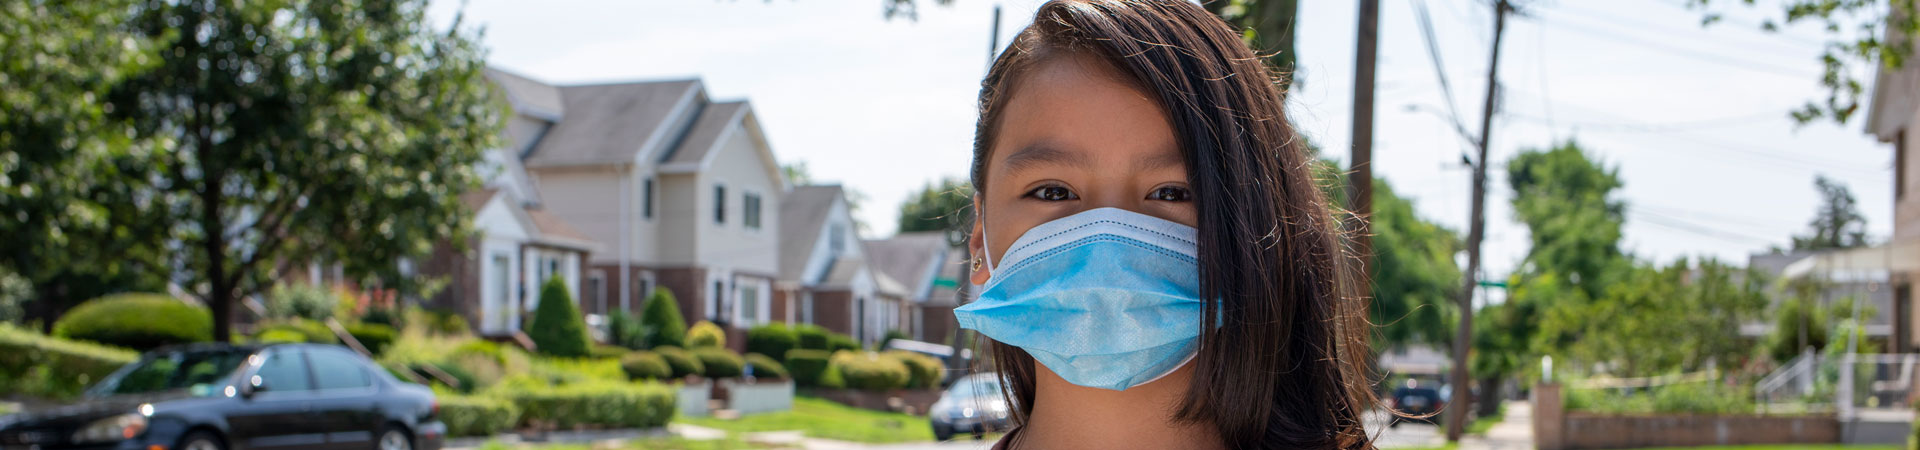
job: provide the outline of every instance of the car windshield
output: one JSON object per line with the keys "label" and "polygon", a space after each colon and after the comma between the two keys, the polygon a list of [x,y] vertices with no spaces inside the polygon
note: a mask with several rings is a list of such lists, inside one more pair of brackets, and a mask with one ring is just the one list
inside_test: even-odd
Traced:
{"label": "car windshield", "polygon": [[956,381],[948,390],[948,395],[952,397],[995,396],[1001,395],[1001,388],[1000,381],[995,376],[969,376]]}
{"label": "car windshield", "polygon": [[218,393],[228,382],[229,376],[252,352],[241,350],[198,350],[194,351],[168,351],[151,353],[104,379],[88,391],[88,395],[97,396],[149,393],[185,389],[195,396],[209,396]]}

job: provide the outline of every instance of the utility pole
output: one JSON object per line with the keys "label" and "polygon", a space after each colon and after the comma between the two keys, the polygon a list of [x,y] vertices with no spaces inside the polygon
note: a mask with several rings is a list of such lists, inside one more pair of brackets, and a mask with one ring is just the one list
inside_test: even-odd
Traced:
{"label": "utility pole", "polygon": [[1469,233],[1467,242],[1468,264],[1464,274],[1465,281],[1460,292],[1460,317],[1457,332],[1453,344],[1453,365],[1450,378],[1452,390],[1451,402],[1446,407],[1448,441],[1457,442],[1463,433],[1467,415],[1472,411],[1471,378],[1468,369],[1470,342],[1472,334],[1473,298],[1481,262],[1481,248],[1485,232],[1485,204],[1491,125],[1494,113],[1498,87],[1497,73],[1500,53],[1500,44],[1506,16],[1513,10],[1509,0],[1494,0],[1495,26],[1487,78],[1486,98],[1483,111],[1483,121],[1479,136],[1478,157],[1473,162],[1472,196]]}
{"label": "utility pole", "polygon": [[1371,271],[1373,252],[1371,242],[1372,182],[1371,157],[1373,142],[1373,127],[1376,62],[1377,58],[1378,16],[1379,0],[1359,0],[1351,140],[1352,146],[1349,161],[1349,200],[1354,216],[1350,229],[1358,257],[1360,278],[1367,281],[1358,284],[1357,298],[1368,299],[1371,292]]}

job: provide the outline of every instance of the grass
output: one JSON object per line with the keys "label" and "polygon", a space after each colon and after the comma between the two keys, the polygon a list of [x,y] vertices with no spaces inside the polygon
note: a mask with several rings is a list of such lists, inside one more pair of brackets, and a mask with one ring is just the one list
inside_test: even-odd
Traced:
{"label": "grass", "polygon": [[1494,414],[1487,416],[1478,417],[1468,424],[1466,431],[1467,434],[1480,435],[1484,435],[1494,426],[1500,423],[1504,417],[1505,411],[1505,404],[1500,404]]}
{"label": "grass", "polygon": [[1395,447],[1390,450],[1457,450],[1458,446],[1458,442],[1450,442],[1439,446],[1421,447]]}
{"label": "grass", "polygon": [[736,435],[731,435],[727,438],[714,440],[690,440],[677,437],[671,437],[627,440],[617,445],[555,444],[523,444],[510,446],[496,441],[488,441],[479,450],[723,450],[770,449],[785,448],[768,444],[747,442]]}
{"label": "grass", "polygon": [[1902,447],[1898,445],[1852,445],[1830,444],[1774,444],[1772,445],[1742,445],[1687,447],[1676,447],[1645,449],[1641,450],[1896,450]]}
{"label": "grass", "polygon": [[734,433],[799,430],[809,437],[866,443],[889,443],[933,441],[933,434],[928,420],[924,417],[854,408],[816,397],[795,396],[793,410],[749,415],[733,420],[723,420],[710,417],[676,418],[676,422],[722,430]]}

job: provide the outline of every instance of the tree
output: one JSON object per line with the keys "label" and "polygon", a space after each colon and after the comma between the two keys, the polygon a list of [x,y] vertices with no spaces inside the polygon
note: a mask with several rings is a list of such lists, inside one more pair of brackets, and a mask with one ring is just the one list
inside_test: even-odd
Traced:
{"label": "tree", "polygon": [[496,146],[504,107],[483,75],[483,54],[473,34],[462,30],[458,20],[447,33],[429,29],[423,0],[334,0],[309,2],[175,1],[149,0],[125,10],[124,22],[136,35],[159,43],[155,67],[115,83],[109,96],[112,117],[130,122],[140,137],[173,143],[152,153],[157,173],[142,180],[170,227],[165,233],[124,237],[177,244],[185,284],[210,305],[215,317],[215,340],[228,340],[234,302],[268,287],[283,265],[314,259],[340,263],[348,276],[363,283],[418,292],[420,279],[404,272],[398,261],[425,256],[437,241],[464,242],[469,212],[458,201],[459,194],[478,187],[480,178],[475,168],[486,149]]}
{"label": "tree", "polygon": [[1582,291],[1589,298],[1598,298],[1614,273],[1630,264],[1618,246],[1625,218],[1625,204],[1613,194],[1623,185],[1614,169],[1590,158],[1576,142],[1569,141],[1549,150],[1526,150],[1508,162],[1508,182],[1514,193],[1512,204],[1515,216],[1529,231],[1531,245],[1521,268],[1523,279],[1529,274],[1558,273],[1565,284]]}
{"label": "tree", "polygon": [[165,229],[153,217],[163,212],[143,182],[153,175],[150,154],[168,148],[168,140],[129,138],[127,125],[110,117],[112,106],[101,101],[115,84],[152,68],[154,42],[120,26],[133,0],[106,0],[87,2],[6,2],[0,9],[0,36],[17,37],[0,39],[0,78],[7,87],[0,94],[0,234],[8,241],[0,250],[0,272],[16,273],[31,289],[20,306],[25,320],[38,320],[46,332],[62,312],[84,300],[118,292],[163,290],[168,276],[163,239],[150,239]]}
{"label": "tree", "polygon": [[1646,376],[1674,372],[1736,367],[1754,352],[1739,334],[1740,325],[1758,319],[1768,305],[1764,278],[1758,273],[1728,266],[1710,259],[1695,264],[1683,259],[1665,267],[1638,266],[1605,290],[1603,297],[1577,302],[1566,302],[1548,311],[1540,327],[1580,337],[1555,348],[1575,361],[1603,365],[1613,374],[1623,376]]}
{"label": "tree", "polygon": [[[1920,17],[1915,17],[1916,3],[1912,0],[1786,0],[1781,3],[1782,19],[1769,18],[1757,25],[1763,32],[1778,33],[1783,24],[1810,23],[1819,25],[1827,36],[1820,60],[1823,71],[1820,82],[1826,91],[1824,99],[1810,100],[1790,113],[1796,121],[1803,124],[1826,118],[1844,124],[1858,111],[1865,88],[1860,76],[1871,76],[1877,68],[1899,69],[1913,53],[1913,41],[1920,36]],[[1703,12],[1702,26],[1707,27],[1724,21],[1723,14],[1710,10],[1715,0],[1686,0],[1689,7]],[[1754,0],[1740,0],[1740,5],[1755,6]]]}
{"label": "tree", "polygon": [[555,276],[544,282],[528,331],[529,338],[536,344],[536,351],[542,354],[561,357],[584,357],[589,355],[592,344],[587,332],[583,317],[577,308],[566,284],[560,277]]}
{"label": "tree", "polygon": [[805,161],[798,161],[793,163],[781,165],[782,175],[790,186],[800,186],[813,184],[813,179]]}
{"label": "tree", "polygon": [[1294,73],[1298,58],[1295,42],[1299,0],[1218,0],[1203,3],[1207,9],[1241,31],[1244,40],[1254,49],[1264,55],[1269,65],[1279,71],[1282,86],[1291,85],[1296,79]]}
{"label": "tree", "polygon": [[1369,275],[1372,285],[1370,321],[1379,327],[1379,339],[1375,340],[1377,349],[1418,343],[1446,344],[1451,341],[1452,316],[1455,312],[1455,298],[1461,274],[1454,257],[1461,247],[1460,239],[1453,231],[1418,217],[1409,200],[1398,197],[1387,181],[1377,177],[1373,184],[1374,212],[1371,218],[1374,248],[1373,261]]}
{"label": "tree", "polygon": [[1793,250],[1817,251],[1867,246],[1865,217],[1858,210],[1855,199],[1848,188],[1840,180],[1830,179],[1823,175],[1816,178],[1815,185],[1821,196],[1821,204],[1809,225],[1810,235],[1793,237]]}
{"label": "tree", "polygon": [[685,345],[687,326],[678,308],[676,300],[670,291],[665,288],[656,288],[649,297],[642,313],[642,321],[645,326],[650,327],[653,332],[649,337],[648,348],[664,346],[681,347]]}
{"label": "tree", "polygon": [[902,204],[898,221],[900,233],[927,231],[946,231],[971,224],[971,214],[973,191],[969,183],[959,178],[943,178],[938,183],[930,182],[920,190],[914,193]]}

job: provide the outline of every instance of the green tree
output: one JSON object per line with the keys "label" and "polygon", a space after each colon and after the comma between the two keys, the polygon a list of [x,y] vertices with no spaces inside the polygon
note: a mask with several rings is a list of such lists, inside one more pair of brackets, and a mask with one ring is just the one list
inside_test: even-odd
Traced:
{"label": "green tree", "polygon": [[1453,257],[1463,246],[1455,232],[1417,216],[1411,202],[1398,196],[1386,180],[1375,177],[1373,192],[1374,210],[1372,216],[1373,250],[1370,278],[1372,285],[1370,321],[1380,327],[1376,348],[1386,348],[1416,343],[1446,344],[1451,341],[1457,291],[1461,272]]}
{"label": "green tree", "polygon": [[681,347],[685,346],[687,326],[674,297],[670,291],[665,288],[656,288],[649,297],[643,310],[642,323],[653,331],[648,340],[650,348],[665,346]]}
{"label": "green tree", "polygon": [[1809,223],[1810,234],[1805,236],[1793,236],[1793,249],[1813,251],[1859,247],[1868,245],[1866,235],[1866,219],[1858,210],[1855,199],[1848,188],[1840,181],[1823,176],[1816,177],[1815,185],[1820,194],[1821,202],[1813,220]]}
{"label": "green tree", "polygon": [[528,331],[529,338],[535,343],[537,351],[543,354],[562,357],[587,357],[592,344],[587,332],[583,317],[575,305],[564,281],[556,275],[544,283]]}
{"label": "green tree", "polygon": [[113,105],[102,102],[116,84],[153,68],[155,42],[122,26],[133,0],[103,0],[83,2],[12,1],[0,5],[0,92],[0,233],[8,242],[0,248],[0,270],[16,274],[31,288],[18,305],[27,320],[38,320],[49,332],[56,316],[84,300],[116,292],[163,290],[169,272],[162,238],[166,222],[153,220],[165,210],[151,199],[152,153],[167,150],[171,141],[130,137],[125,122],[112,119]]}
{"label": "green tree", "polygon": [[1202,3],[1207,9],[1241,31],[1244,40],[1257,51],[1266,55],[1267,63],[1272,67],[1279,70],[1283,85],[1290,85],[1296,79],[1294,73],[1298,59],[1295,40],[1299,0],[1218,0]]}
{"label": "green tree", "polygon": [[[1809,100],[1790,114],[1802,124],[1826,118],[1845,124],[1861,107],[1864,84],[1860,77],[1873,75],[1876,68],[1899,69],[1913,53],[1913,41],[1920,36],[1920,18],[1916,17],[1916,2],[1912,0],[1786,0],[1778,3],[1782,15],[1778,18],[1770,17],[1755,26],[1764,32],[1778,33],[1783,25],[1814,24],[1824,31],[1826,38],[1819,61],[1823,71],[1819,81],[1826,91],[1824,99]],[[1703,13],[1702,26],[1711,26],[1725,21],[1723,13],[1712,10],[1713,3],[1736,3],[1729,0],[1686,0],[1687,5]],[[1753,0],[1739,0],[1738,4],[1751,7],[1758,4]]]}
{"label": "green tree", "polygon": [[900,233],[950,230],[971,223],[971,214],[973,191],[969,183],[959,178],[943,178],[938,183],[930,182],[920,190],[912,194],[901,206],[898,220]]}
{"label": "green tree", "polygon": [[125,27],[160,44],[155,68],[117,82],[110,95],[111,116],[130,121],[140,136],[176,144],[153,154],[159,173],[147,179],[172,228],[171,236],[130,236],[125,239],[176,240],[187,284],[210,305],[215,317],[215,340],[228,340],[234,302],[270,286],[280,264],[308,259],[336,262],[363,285],[393,287],[412,294],[423,289],[419,278],[402,273],[397,261],[426,256],[437,241],[463,242],[469,214],[457,198],[481,182],[475,166],[498,139],[504,107],[483,77],[483,50],[457,19],[450,32],[430,29],[423,0],[331,0],[300,2],[218,0],[201,2],[149,0],[126,10]]}
{"label": "green tree", "polygon": [[1754,352],[1738,333],[1740,325],[1758,319],[1767,306],[1764,278],[1757,273],[1725,265],[1710,259],[1694,264],[1682,259],[1666,267],[1635,267],[1617,284],[1608,287],[1604,297],[1578,302],[1566,302],[1548,311],[1542,322],[1542,328],[1566,330],[1580,338],[1559,346],[1561,352],[1579,362],[1605,365],[1617,376],[1644,376],[1683,371],[1736,367]]}
{"label": "green tree", "polygon": [[1528,228],[1531,244],[1522,268],[1523,282],[1528,275],[1551,272],[1559,274],[1567,285],[1580,290],[1589,298],[1598,298],[1615,273],[1631,264],[1617,245],[1622,235],[1626,206],[1614,193],[1623,186],[1615,170],[1593,159],[1575,142],[1568,141],[1549,150],[1526,150],[1508,162],[1508,182],[1514,193],[1512,202],[1515,218]]}

